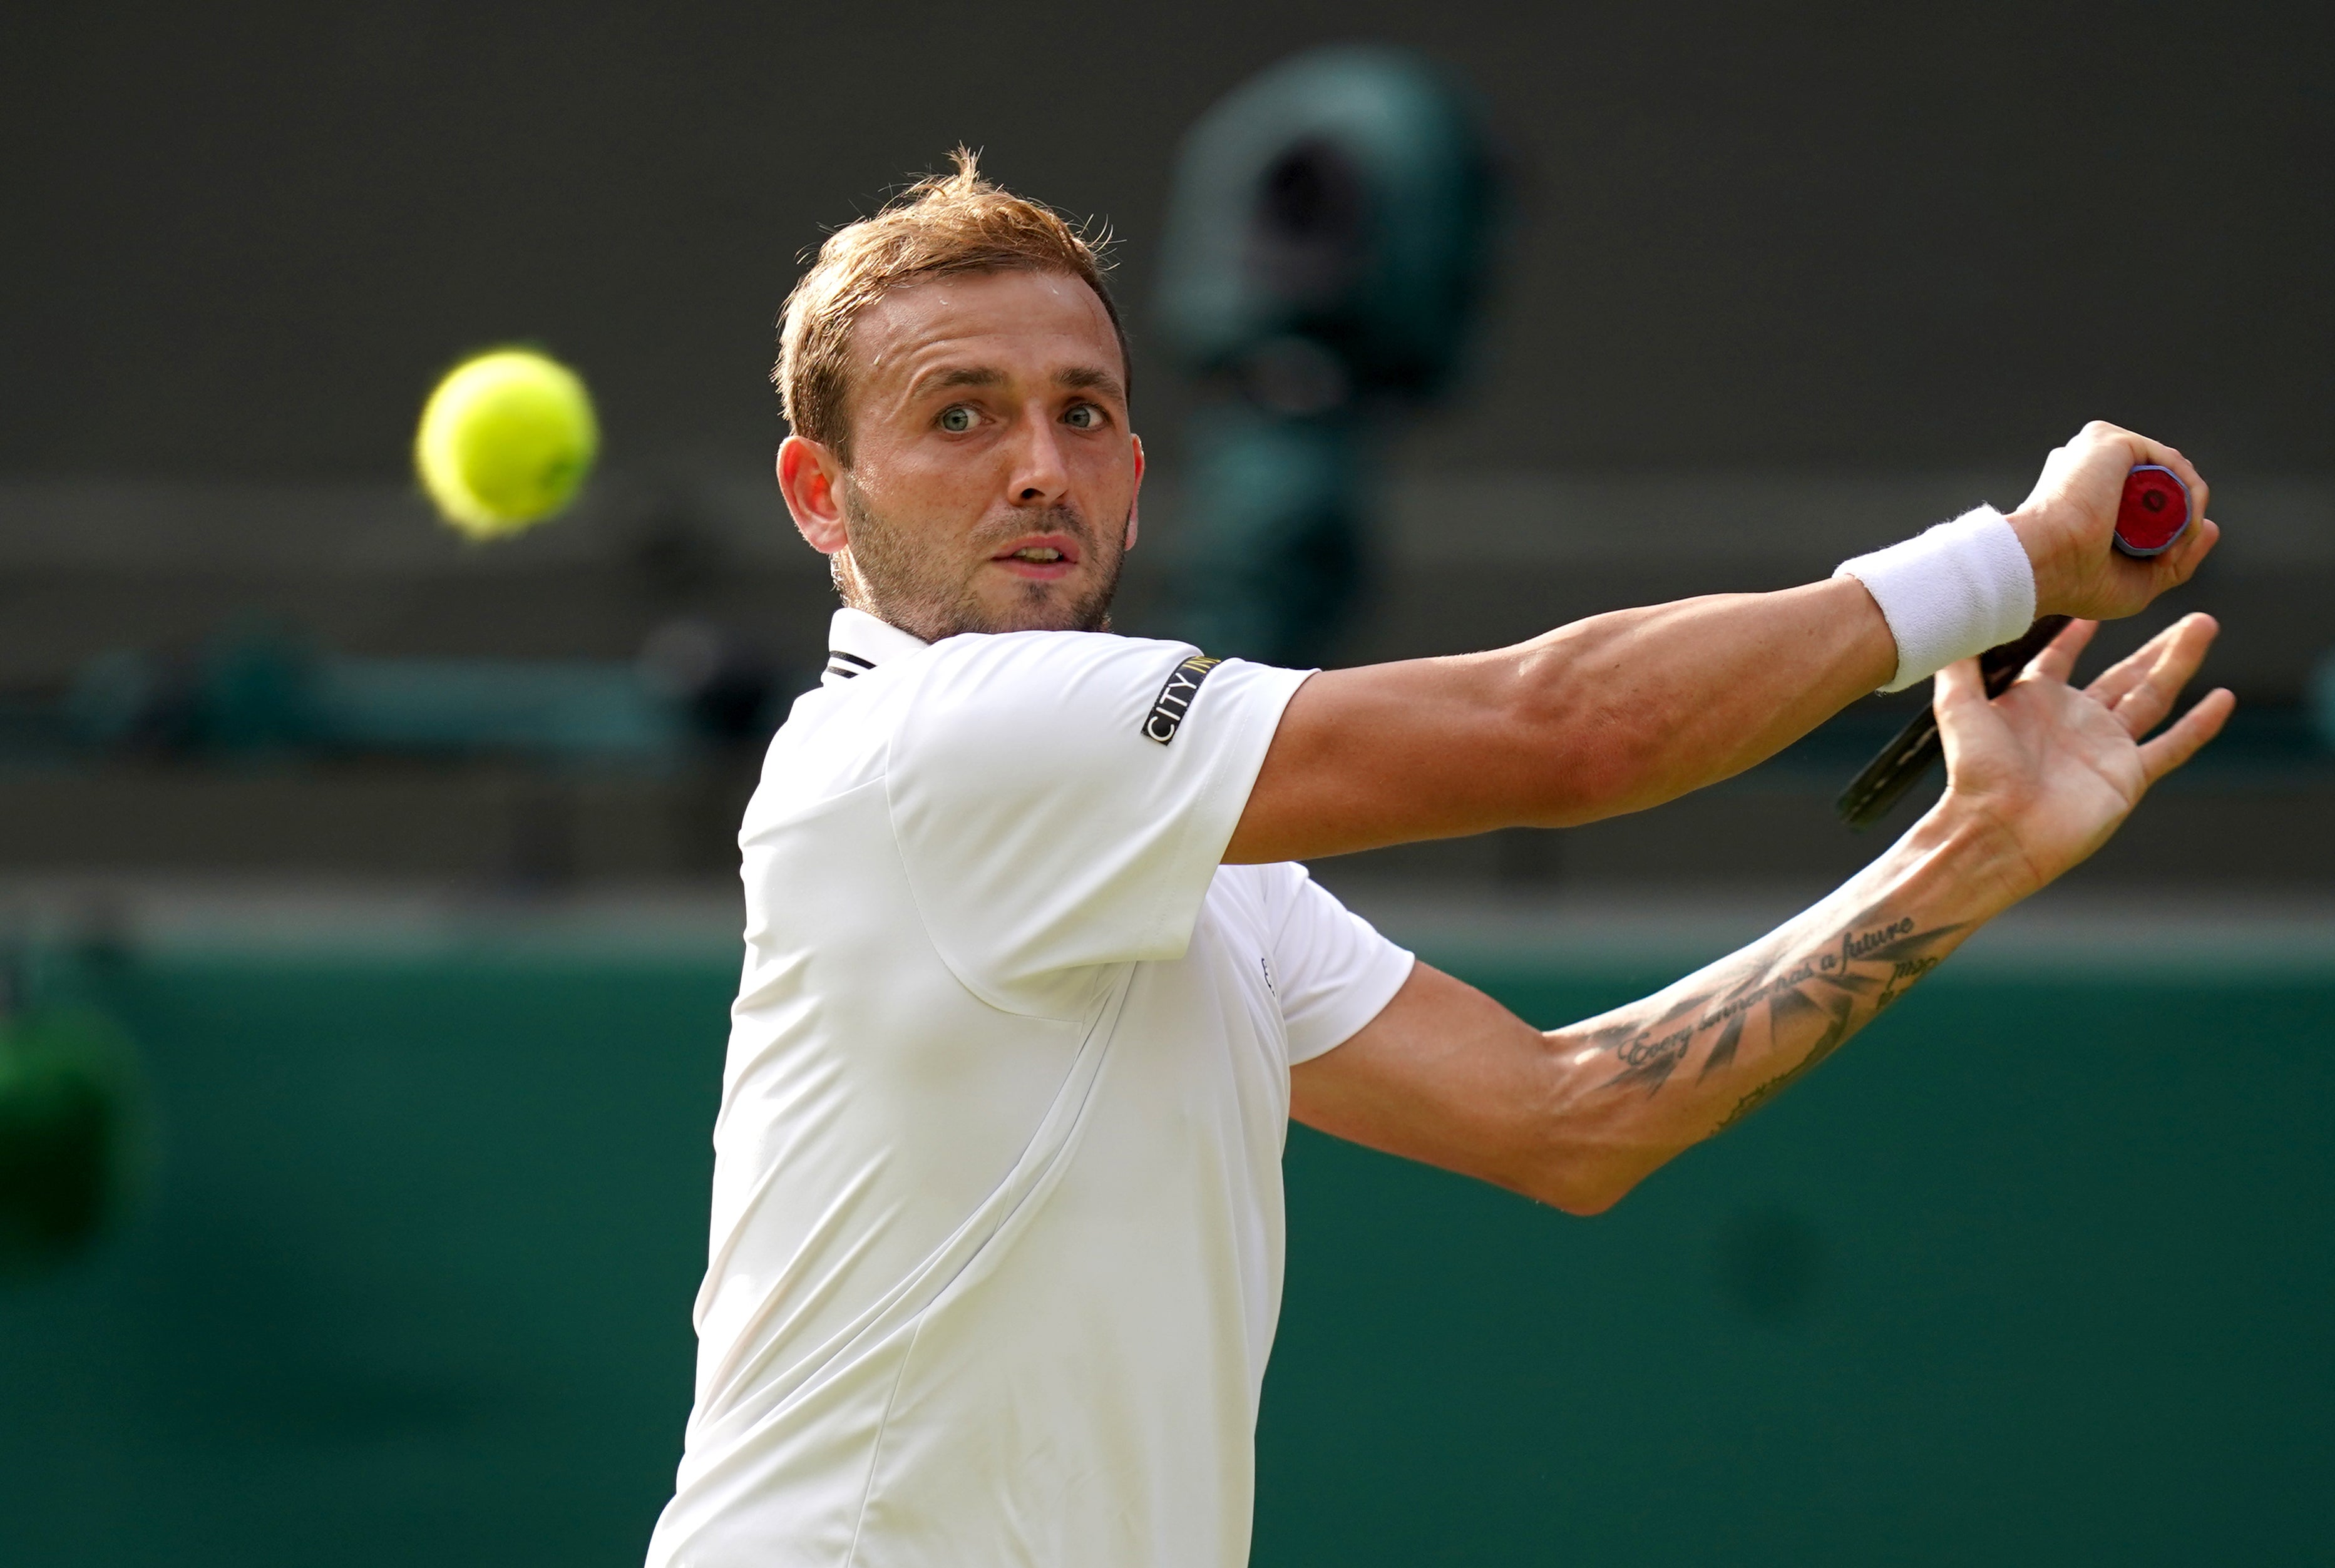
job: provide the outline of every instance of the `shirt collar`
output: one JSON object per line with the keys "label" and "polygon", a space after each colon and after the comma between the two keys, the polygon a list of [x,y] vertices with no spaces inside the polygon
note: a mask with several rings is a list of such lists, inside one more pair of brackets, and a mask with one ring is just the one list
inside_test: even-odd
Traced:
{"label": "shirt collar", "polygon": [[887,659],[918,651],[929,646],[924,641],[857,608],[846,607],[837,610],[830,623],[829,656],[821,682],[823,686],[835,686],[877,667]]}

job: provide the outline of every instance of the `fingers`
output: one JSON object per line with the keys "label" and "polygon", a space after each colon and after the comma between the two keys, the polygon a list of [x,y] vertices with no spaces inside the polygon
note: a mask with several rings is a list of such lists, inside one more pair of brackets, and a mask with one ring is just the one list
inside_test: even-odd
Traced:
{"label": "fingers", "polygon": [[1974,657],[1952,663],[1938,672],[1933,682],[1933,708],[1951,775],[1959,757],[1977,736],[2001,722],[1986,693],[1979,660]]}
{"label": "fingers", "polygon": [[[2190,579],[2217,542],[2221,531],[2208,518],[2211,489],[2194,464],[2177,449],[2107,421],[2088,423],[2069,446],[2110,456],[2127,470],[2139,463],[2154,463],[2172,470],[2186,489],[2193,524],[2174,547],[2155,557],[2121,563],[2121,570],[2136,578],[2145,578],[2149,599]],[[2119,471],[2115,481],[2120,490],[2125,477]]]}
{"label": "fingers", "polygon": [[2143,646],[2099,674],[2085,690],[2086,694],[2112,709],[2146,679],[2163,648],[2177,633],[2182,623],[2177,622],[2156,634]]}
{"label": "fingers", "polygon": [[2152,785],[2186,762],[2221,731],[2235,706],[2234,694],[2225,688],[2217,688],[2202,699],[2165,732],[2139,747],[2138,752],[2146,783]]}
{"label": "fingers", "polygon": [[2173,470],[2186,488],[2193,518],[2203,519],[2208,511],[2210,493],[2206,481],[2186,457],[2175,448],[2136,435],[2133,439],[2146,455],[2138,460],[2158,464]]}
{"label": "fingers", "polygon": [[1974,703],[1982,705],[1988,702],[1978,661],[1975,657],[1958,661],[1939,671],[1934,679],[1933,704],[1934,711],[1943,719],[1951,711],[1968,708]]}
{"label": "fingers", "polygon": [[2077,439],[2114,443],[2122,447],[2129,457],[2127,467],[2148,462],[2169,469],[2179,477],[2187,490],[2194,517],[2203,518],[2208,510],[2210,489],[2201,474],[2179,450],[2107,421],[2096,421],[2087,424]]}
{"label": "fingers", "polygon": [[2098,422],[2086,430],[2121,444],[2136,463],[2154,463],[2171,469],[2185,487],[2193,525],[2175,547],[2145,563],[2153,581],[2149,591],[2152,597],[2188,580],[2210,552],[2221,533],[2208,518],[2210,489],[2201,473],[2179,450],[2118,427]]}
{"label": "fingers", "polygon": [[2093,620],[2076,619],[2069,622],[2030,664],[2027,674],[2068,682],[2078,658],[2098,630],[2098,623]]}
{"label": "fingers", "polygon": [[2221,532],[2217,524],[2204,517],[2202,505],[2195,505],[2195,522],[2172,548],[2143,563],[2154,577],[2150,591],[2153,595],[2188,581],[2218,541]]}
{"label": "fingers", "polygon": [[2169,713],[2180,691],[2195,673],[2218,634],[2218,624],[2208,615],[2192,614],[2160,632],[2139,650],[2101,675],[2086,692],[2109,709],[2134,738],[2145,736]]}

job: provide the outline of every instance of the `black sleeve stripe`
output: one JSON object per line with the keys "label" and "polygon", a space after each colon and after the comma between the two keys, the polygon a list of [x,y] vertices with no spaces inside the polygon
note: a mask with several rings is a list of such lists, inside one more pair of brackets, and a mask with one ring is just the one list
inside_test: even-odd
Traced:
{"label": "black sleeve stripe", "polygon": [[1171,743],[1200,686],[1214,668],[1224,662],[1222,658],[1197,655],[1185,660],[1172,672],[1143,722],[1141,731],[1145,737],[1163,745]]}
{"label": "black sleeve stripe", "polygon": [[836,661],[846,661],[861,671],[871,670],[876,667],[872,662],[854,654],[838,650],[830,650],[830,665]]}

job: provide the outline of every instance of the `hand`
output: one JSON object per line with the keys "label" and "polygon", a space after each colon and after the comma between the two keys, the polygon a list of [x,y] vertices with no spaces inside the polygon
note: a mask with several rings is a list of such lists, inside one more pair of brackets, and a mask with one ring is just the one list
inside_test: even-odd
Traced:
{"label": "hand", "polygon": [[2219,731],[2235,704],[2230,691],[2216,688],[2156,740],[2142,740],[2164,720],[2219,631],[2212,616],[2195,613],[2180,620],[2078,692],[2068,683],[2076,660],[2097,629],[2098,621],[2072,622],[2000,698],[1987,700],[1975,658],[1953,663],[1937,676],[1934,706],[1947,758],[1949,782],[1937,812],[1960,815],[1983,830],[2004,854],[2010,901],[2028,895],[2081,862],[2106,842],[2152,784],[2184,763]]}
{"label": "hand", "polygon": [[[2179,451],[2110,424],[2095,421],[2049,455],[2032,493],[2009,518],[2035,569],[2038,615],[2062,614],[2096,619],[2117,619],[2139,612],[2166,589],[2187,581],[2218,538],[2218,527],[2204,517],[2209,493],[2204,480]],[[2115,518],[2130,468],[2142,463],[2162,464],[2179,476],[2189,490],[2193,521],[2182,539],[2164,554],[2146,559],[2130,557],[2113,548]]]}

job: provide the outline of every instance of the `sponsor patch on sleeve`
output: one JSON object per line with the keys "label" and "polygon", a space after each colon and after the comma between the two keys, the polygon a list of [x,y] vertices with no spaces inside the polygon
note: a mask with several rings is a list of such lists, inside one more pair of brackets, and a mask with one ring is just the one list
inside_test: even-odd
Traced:
{"label": "sponsor patch on sleeve", "polygon": [[1172,741],[1199,688],[1213,669],[1225,661],[1221,658],[1196,654],[1178,664],[1169,676],[1142,724],[1142,734],[1163,746]]}

